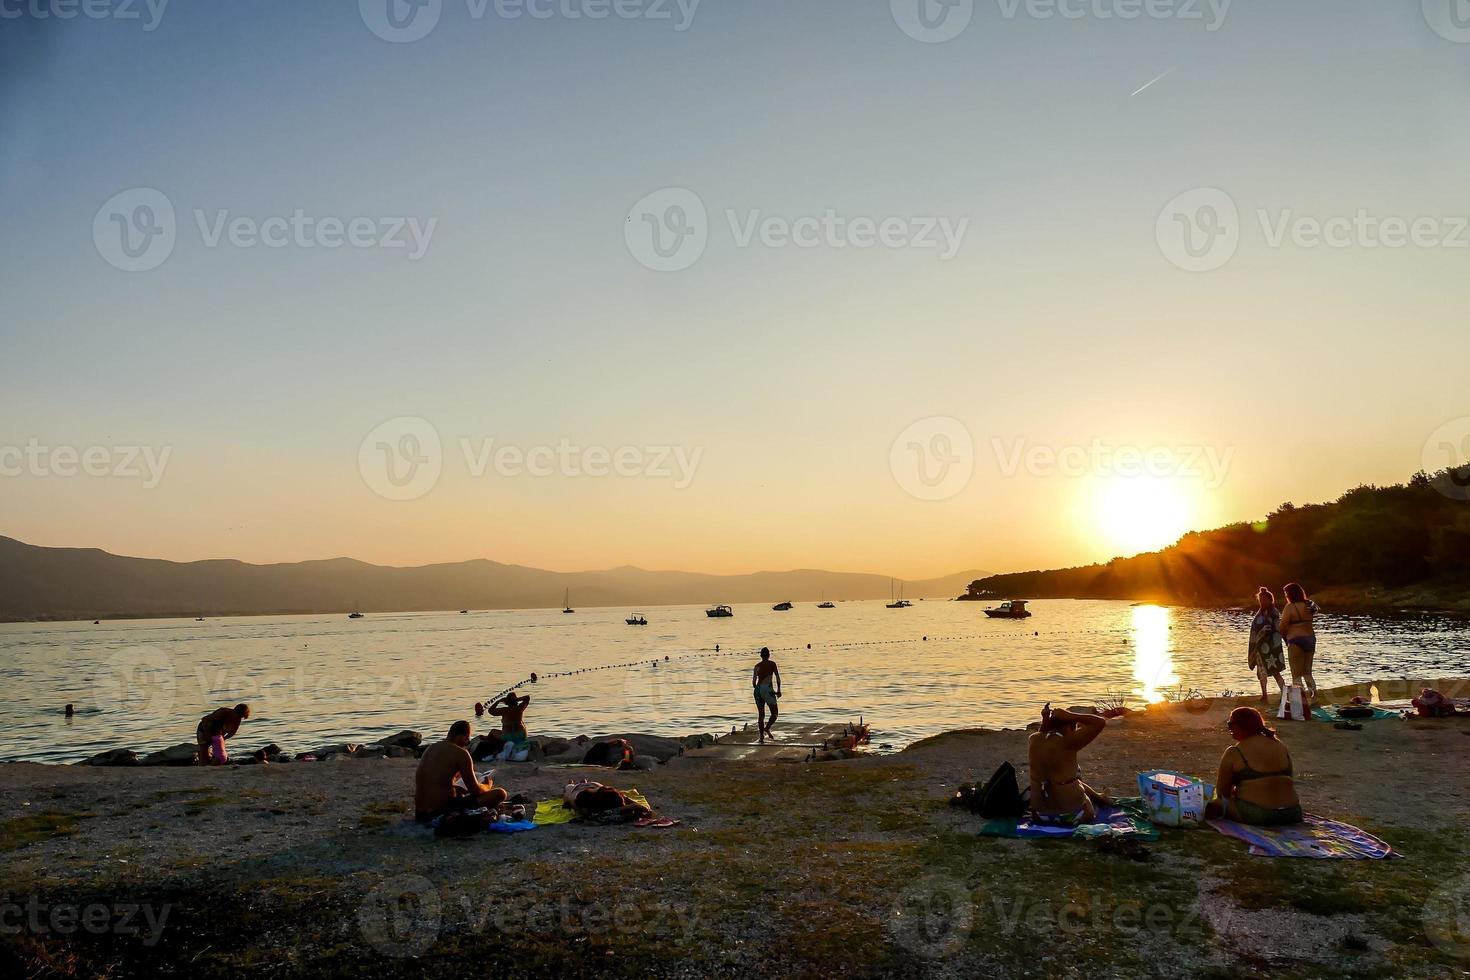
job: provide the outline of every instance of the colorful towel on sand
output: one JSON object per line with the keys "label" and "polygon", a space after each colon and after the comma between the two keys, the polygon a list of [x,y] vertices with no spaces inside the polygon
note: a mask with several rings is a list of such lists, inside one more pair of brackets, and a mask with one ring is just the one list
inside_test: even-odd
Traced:
{"label": "colorful towel on sand", "polygon": [[1140,797],[1116,800],[1116,806],[1097,807],[1097,822],[1079,827],[1062,827],[1033,823],[1029,817],[1019,819],[1001,818],[987,820],[978,833],[983,836],[1005,837],[1025,839],[1041,839],[1092,838],[1108,836],[1131,837],[1147,841],[1156,841],[1159,835],[1157,828],[1147,819],[1147,811]]}
{"label": "colorful towel on sand", "polygon": [[488,828],[488,832],[511,834],[535,829],[537,824],[531,821],[500,821],[490,824]]}
{"label": "colorful towel on sand", "polygon": [[[541,826],[570,823],[577,817],[575,811],[565,806],[562,799],[541,800],[537,805],[534,821],[536,825]],[[634,822],[633,826],[661,828],[678,825],[678,820],[654,815]],[[650,809],[653,809],[646,798],[636,789],[630,789],[622,792],[632,801]]]}
{"label": "colorful towel on sand", "polygon": [[1370,706],[1373,713],[1370,717],[1352,717],[1344,718],[1338,714],[1339,705],[1313,707],[1312,716],[1315,720],[1336,722],[1340,720],[1353,721],[1366,721],[1390,719],[1401,719],[1402,715],[1399,711],[1386,709],[1376,705]]}
{"label": "colorful towel on sand", "polygon": [[1221,833],[1241,840],[1250,845],[1249,853],[1254,856],[1368,860],[1399,856],[1389,844],[1360,829],[1350,825],[1307,814],[1304,823],[1274,827],[1258,827],[1223,819],[1207,820],[1208,824]]}

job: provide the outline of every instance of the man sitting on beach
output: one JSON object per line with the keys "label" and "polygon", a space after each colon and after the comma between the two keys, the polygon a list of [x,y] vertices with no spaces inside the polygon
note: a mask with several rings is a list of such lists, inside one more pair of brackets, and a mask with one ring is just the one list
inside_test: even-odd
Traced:
{"label": "man sitting on beach", "polygon": [[1096,805],[1107,805],[1110,801],[1081,781],[1078,753],[1100,735],[1106,723],[1103,716],[1052,709],[1049,703],[1043,709],[1040,729],[1030,736],[1028,750],[1031,785],[1031,806],[1036,822],[1061,826],[1076,826],[1096,821]]}
{"label": "man sitting on beach", "polygon": [[[415,820],[427,824],[446,814],[481,807],[494,808],[508,799],[507,791],[493,786],[493,781],[481,782],[474,770],[473,761],[467,749],[471,733],[470,723],[462,720],[453,723],[445,739],[428,747],[420,759],[415,774]],[[456,776],[462,785],[455,784]]]}
{"label": "man sitting on beach", "polygon": [[489,708],[490,714],[502,718],[502,728],[500,734],[504,744],[501,757],[507,759],[513,758],[528,742],[528,734],[523,721],[524,712],[531,699],[529,696],[516,696],[512,691]]}
{"label": "man sitting on beach", "polygon": [[248,704],[241,703],[233,707],[221,707],[203,717],[197,728],[198,760],[201,765],[223,765],[229,761],[224,741],[231,738],[238,732],[241,722],[251,716]]}
{"label": "man sitting on beach", "polygon": [[[776,663],[770,659],[770,650],[764,646],[760,652],[760,662],[755,665],[752,677],[753,691],[758,712],[759,742],[763,743],[767,735],[774,737],[770,730],[778,717],[778,700],[781,696],[781,677]],[[770,719],[768,723],[765,718],[765,709],[770,707]]]}

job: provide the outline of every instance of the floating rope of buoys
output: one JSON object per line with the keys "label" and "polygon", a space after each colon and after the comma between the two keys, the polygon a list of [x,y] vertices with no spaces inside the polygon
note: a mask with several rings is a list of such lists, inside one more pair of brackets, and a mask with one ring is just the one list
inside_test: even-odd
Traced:
{"label": "floating rope of buoys", "polygon": [[[810,641],[803,645],[806,650],[843,650],[924,642],[959,642],[977,640],[993,640],[998,636],[994,631],[932,636],[925,634],[918,638],[906,638],[842,642],[816,645]],[[494,704],[527,684],[535,684],[540,680],[561,678],[602,671],[643,667],[656,667],[661,662],[656,658],[648,660],[642,659],[619,663],[576,668],[540,674],[535,673],[503,690],[486,704]],[[718,643],[712,648],[700,648],[663,655],[662,662],[707,660],[719,658],[756,656],[759,648],[728,650]],[[1033,630],[1030,636],[1034,638],[1048,638],[1068,636],[1124,634],[1123,643],[1127,645],[1133,629],[1124,627],[1048,631]],[[803,646],[767,647],[773,653],[799,651]]]}

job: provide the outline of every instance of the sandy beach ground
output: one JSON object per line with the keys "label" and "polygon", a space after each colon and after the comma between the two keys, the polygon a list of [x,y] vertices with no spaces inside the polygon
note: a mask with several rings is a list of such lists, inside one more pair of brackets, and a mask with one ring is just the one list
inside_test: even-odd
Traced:
{"label": "sandy beach ground", "polygon": [[[455,841],[437,840],[410,821],[413,760],[383,759],[247,767],[114,769],[13,764],[0,767],[0,967],[7,976],[211,976],[244,969],[254,976],[470,976],[508,969],[519,975],[738,976],[1447,976],[1470,972],[1470,719],[1381,721],[1347,732],[1323,723],[1284,723],[1307,810],[1359,825],[1393,843],[1405,856],[1384,863],[1249,858],[1244,845],[1208,830],[1165,831],[1144,862],[1105,852],[1089,842],[980,839],[979,819],[946,803],[957,783],[984,779],[1001,760],[1025,761],[1025,732],[953,732],[888,756],[819,763],[736,763],[680,757],[646,771],[603,777],[642,790],[661,813],[682,821],[671,830],[569,825]],[[1227,739],[1222,722],[1233,701],[1198,710],[1161,706],[1112,726],[1083,760],[1092,784],[1131,796],[1138,770],[1163,766],[1212,778]],[[503,765],[498,778],[510,791],[555,798],[573,770]]]}

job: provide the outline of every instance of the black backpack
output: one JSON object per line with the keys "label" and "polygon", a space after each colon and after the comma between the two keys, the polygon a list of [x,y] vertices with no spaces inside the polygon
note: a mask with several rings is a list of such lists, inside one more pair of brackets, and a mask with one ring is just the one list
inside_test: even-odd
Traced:
{"label": "black backpack", "polygon": [[1020,818],[1029,811],[1029,787],[1024,793],[1020,790],[1016,770],[1010,762],[1003,762],[983,785],[965,784],[959,787],[951,801],[952,805],[964,806],[984,818]]}

